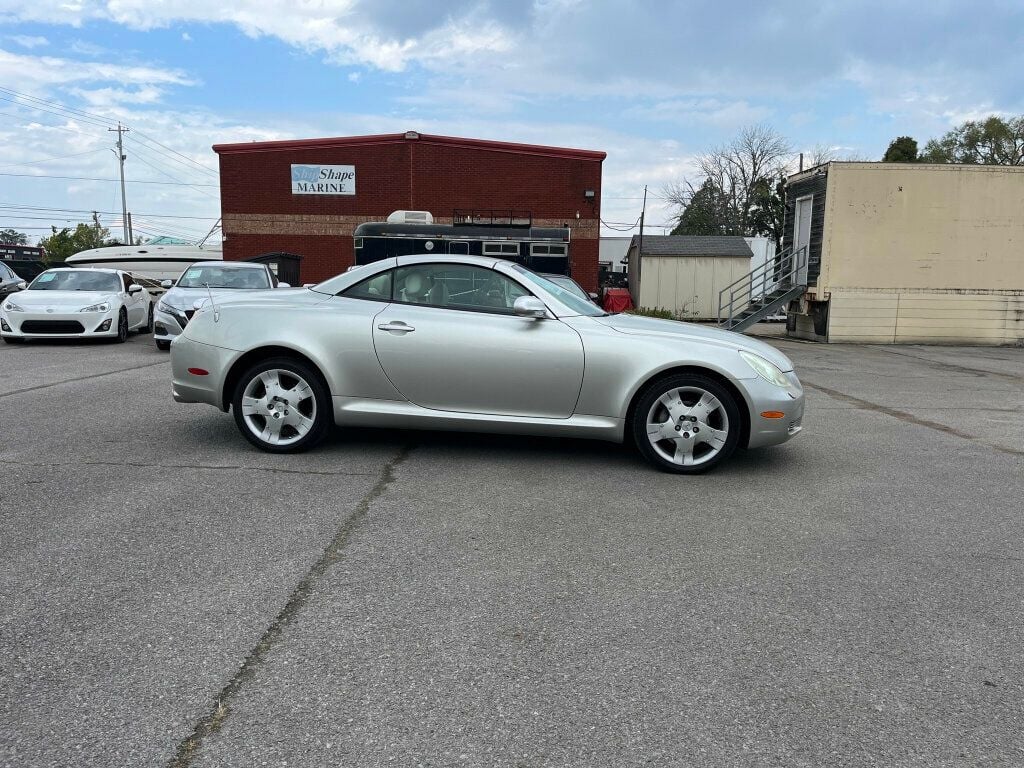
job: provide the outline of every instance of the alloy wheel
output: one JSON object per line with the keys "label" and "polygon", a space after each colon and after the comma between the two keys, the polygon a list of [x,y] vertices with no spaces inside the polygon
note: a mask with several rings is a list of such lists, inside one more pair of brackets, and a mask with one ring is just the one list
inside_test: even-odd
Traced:
{"label": "alloy wheel", "polygon": [[653,402],[646,417],[646,436],[653,450],[665,460],[677,465],[692,467],[700,466],[710,461],[721,452],[728,440],[730,425],[726,407],[714,394],[698,386],[685,386],[669,389]]}
{"label": "alloy wheel", "polygon": [[250,432],[261,441],[273,446],[286,446],[296,443],[308,434],[315,424],[317,416],[317,401],[312,387],[303,377],[292,371],[277,368],[259,372],[247,384],[242,394],[241,411],[244,423]]}

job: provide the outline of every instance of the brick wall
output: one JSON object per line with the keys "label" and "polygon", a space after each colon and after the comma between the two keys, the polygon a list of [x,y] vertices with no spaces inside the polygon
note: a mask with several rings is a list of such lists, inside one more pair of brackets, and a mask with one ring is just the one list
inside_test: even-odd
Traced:
{"label": "brick wall", "polygon": [[[455,208],[530,210],[537,225],[572,227],[571,259],[573,276],[587,289],[596,291],[601,183],[601,158],[563,150],[492,144],[482,147],[438,136],[406,140],[400,135],[368,140],[327,140],[320,146],[269,144],[219,146],[225,258],[238,260],[275,250],[302,254],[302,282],[316,282],[344,271],[353,261],[352,231],[362,221],[380,221],[396,209],[430,210],[438,221],[449,220]],[[291,195],[290,170],[291,163],[350,165],[356,166],[356,194],[352,196]],[[596,191],[593,200],[583,198],[586,188]]]}

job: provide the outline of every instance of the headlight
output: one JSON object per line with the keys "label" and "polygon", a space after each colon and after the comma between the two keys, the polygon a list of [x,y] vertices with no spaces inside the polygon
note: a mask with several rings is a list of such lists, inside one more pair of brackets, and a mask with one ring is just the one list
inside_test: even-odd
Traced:
{"label": "headlight", "polygon": [[13,302],[9,301],[3,305],[3,309],[10,312],[24,312],[25,310],[17,304]]}
{"label": "headlight", "polygon": [[781,388],[788,388],[792,385],[783,372],[775,365],[769,361],[755,354],[740,350],[739,354],[760,378]]}
{"label": "headlight", "polygon": [[105,312],[109,311],[110,307],[110,302],[102,302],[97,304],[91,305],[80,310],[80,312],[84,313],[99,312]]}
{"label": "headlight", "polygon": [[157,309],[162,312],[173,315],[180,313],[182,311],[174,307],[162,300],[158,302]]}

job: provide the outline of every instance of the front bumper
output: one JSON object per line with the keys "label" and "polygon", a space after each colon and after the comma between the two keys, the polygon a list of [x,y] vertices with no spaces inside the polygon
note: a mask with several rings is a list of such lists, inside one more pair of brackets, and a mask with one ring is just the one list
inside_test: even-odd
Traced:
{"label": "front bumper", "polygon": [[[781,444],[793,438],[801,432],[805,401],[802,387],[795,373],[789,372],[785,374],[792,384],[787,391],[760,378],[748,379],[741,382],[746,391],[750,408],[751,427],[747,448],[755,448]],[[761,413],[783,413],[783,418],[767,418]]]}
{"label": "front bumper", "polygon": [[65,311],[43,312],[30,311],[18,312],[0,311],[0,337],[21,339],[47,339],[108,338],[117,336],[117,308],[103,312],[91,312]]}
{"label": "front bumper", "polygon": [[177,314],[173,315],[158,309],[154,309],[154,340],[169,343],[182,333],[183,329],[187,323],[187,318],[180,318]]}

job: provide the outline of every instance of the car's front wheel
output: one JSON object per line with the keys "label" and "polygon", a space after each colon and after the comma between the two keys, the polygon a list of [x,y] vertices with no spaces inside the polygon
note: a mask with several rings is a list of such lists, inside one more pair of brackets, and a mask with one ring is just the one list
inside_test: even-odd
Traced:
{"label": "car's front wheel", "polygon": [[117,334],[114,340],[117,343],[123,343],[127,341],[129,330],[129,324],[126,310],[122,308],[119,312],[117,326]]}
{"label": "car's front wheel", "polygon": [[648,385],[638,398],[630,426],[635,444],[646,459],[664,471],[685,474],[695,474],[707,471],[729,457],[737,446],[741,429],[739,406],[734,397],[722,384],[712,378],[696,374],[676,374],[657,380]]}
{"label": "car's front wheel", "polygon": [[244,437],[261,450],[278,453],[303,451],[313,446],[325,437],[333,420],[329,394],[318,373],[302,361],[287,357],[268,359],[253,366],[240,377],[233,393],[232,410],[237,425]]}
{"label": "car's front wheel", "polygon": [[148,306],[147,315],[147,320],[145,325],[138,329],[138,332],[143,335],[152,334],[154,330],[154,311],[152,303]]}

